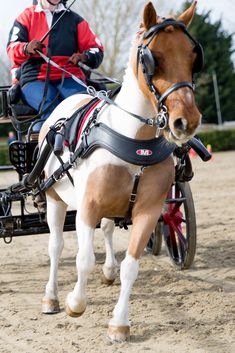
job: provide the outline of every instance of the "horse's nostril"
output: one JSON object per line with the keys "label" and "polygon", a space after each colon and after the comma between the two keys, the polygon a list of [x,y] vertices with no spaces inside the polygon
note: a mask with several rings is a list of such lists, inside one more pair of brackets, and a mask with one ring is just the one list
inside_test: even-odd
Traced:
{"label": "horse's nostril", "polygon": [[187,129],[187,123],[186,119],[182,118],[179,118],[175,120],[174,123],[174,127],[177,131],[178,130],[182,132],[185,132]]}

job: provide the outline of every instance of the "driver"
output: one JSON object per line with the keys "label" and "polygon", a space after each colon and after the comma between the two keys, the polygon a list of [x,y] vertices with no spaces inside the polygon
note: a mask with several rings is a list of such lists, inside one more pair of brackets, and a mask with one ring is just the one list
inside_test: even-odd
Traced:
{"label": "driver", "polygon": [[[46,63],[35,50],[40,51],[51,58],[56,63],[80,79],[85,82],[86,78],[84,73],[77,65],[79,61],[86,64],[92,68],[96,68],[101,64],[103,57],[103,47],[101,43],[89,26],[88,22],[78,14],[65,7],[66,1],[56,0],[34,0],[34,5],[26,8],[16,19],[10,32],[7,47],[7,52],[12,64],[12,71],[13,81],[17,78],[20,84],[22,100],[26,103],[38,111],[46,111],[42,115],[42,121],[34,127],[34,131],[39,131],[44,120],[50,115],[53,110],[63,99],[76,93],[84,91],[84,87],[72,79],[69,75],[65,74],[63,81],[62,78],[62,72],[58,69]],[[51,31],[49,30],[58,19],[64,11],[65,13]],[[44,41],[40,41],[48,31],[49,32]]]}

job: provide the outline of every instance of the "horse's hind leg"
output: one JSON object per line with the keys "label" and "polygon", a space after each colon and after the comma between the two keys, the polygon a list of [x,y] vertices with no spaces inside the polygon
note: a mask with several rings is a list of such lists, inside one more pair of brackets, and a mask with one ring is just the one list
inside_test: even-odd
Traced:
{"label": "horse's hind leg", "polygon": [[50,260],[50,271],[49,278],[48,282],[46,286],[45,294],[42,301],[42,312],[46,314],[51,314],[56,313],[60,311],[58,296],[58,281],[57,277],[58,273],[58,265],[60,256],[64,245],[63,238],[63,230],[64,222],[66,214],[67,205],[61,200],[59,198],[55,199],[55,195],[53,198],[49,195],[47,195],[47,216],[48,224],[50,231],[48,249]]}
{"label": "horse's hind leg", "polygon": [[66,300],[66,310],[67,314],[73,317],[78,317],[82,315],[86,308],[86,302],[87,304],[86,295],[86,286],[89,274],[91,273],[94,268],[95,264],[95,259],[93,247],[94,233],[94,229],[87,225],[79,219],[79,215],[77,214],[76,224],[78,240],[78,245],[79,249],[76,260],[77,270],[78,275],[76,284],[72,292],[69,293]]}
{"label": "horse's hind leg", "polygon": [[102,268],[103,273],[102,276],[101,280],[103,284],[111,285],[114,281],[115,280],[118,268],[118,263],[117,263],[113,249],[113,234],[115,227],[114,221],[104,218],[101,223],[101,228],[104,234],[105,245],[106,251],[106,257],[105,262]]}

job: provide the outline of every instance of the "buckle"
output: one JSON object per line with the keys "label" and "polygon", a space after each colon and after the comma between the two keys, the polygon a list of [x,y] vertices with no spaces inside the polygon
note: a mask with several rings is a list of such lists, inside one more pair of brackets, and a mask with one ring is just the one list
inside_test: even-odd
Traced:
{"label": "buckle", "polygon": [[129,201],[133,203],[137,200],[136,199],[137,194],[131,193],[130,196]]}

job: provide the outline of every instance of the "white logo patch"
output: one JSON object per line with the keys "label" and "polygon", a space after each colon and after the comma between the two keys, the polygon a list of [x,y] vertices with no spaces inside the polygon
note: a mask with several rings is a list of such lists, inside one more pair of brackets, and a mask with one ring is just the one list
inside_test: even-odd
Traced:
{"label": "white logo patch", "polygon": [[91,48],[89,51],[89,53],[94,54],[100,51],[99,50],[98,48]]}
{"label": "white logo patch", "polygon": [[151,150],[147,149],[140,149],[136,151],[137,155],[144,156],[151,156],[153,152]]}
{"label": "white logo patch", "polygon": [[18,34],[20,30],[18,27],[14,27],[12,31],[12,35],[10,41],[10,42],[14,42],[14,41],[18,40]]}

